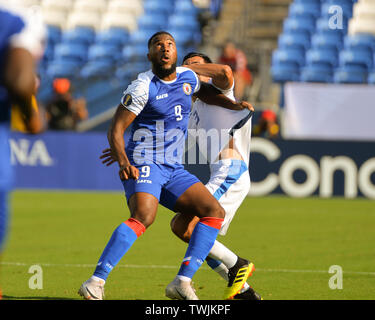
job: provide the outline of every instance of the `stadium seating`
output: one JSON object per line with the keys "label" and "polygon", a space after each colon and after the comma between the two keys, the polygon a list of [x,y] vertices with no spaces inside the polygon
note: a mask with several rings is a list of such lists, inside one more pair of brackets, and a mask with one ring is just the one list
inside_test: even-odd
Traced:
{"label": "stadium seating", "polygon": [[105,63],[109,65],[115,65],[120,57],[121,56],[121,52],[119,51],[117,46],[109,44],[95,44],[91,46],[90,47],[88,51],[88,60],[98,62]]}
{"label": "stadium seating", "polygon": [[119,0],[110,0],[108,3],[107,12],[117,12],[129,14],[134,16],[137,17],[142,14],[143,14],[144,10],[142,4],[142,2],[138,0],[127,1]]}
{"label": "stadium seating", "polygon": [[41,0],[40,6],[41,4],[42,9],[48,11],[48,10],[55,11],[59,11],[65,13],[63,14],[67,14],[73,7],[73,0]]}
{"label": "stadium seating", "polygon": [[[46,50],[38,68],[44,83],[50,85],[55,77],[67,77],[74,82],[76,90],[82,90],[89,102],[88,106],[90,115],[91,105],[99,106],[103,103],[96,103],[95,99],[103,98],[108,93],[103,86],[107,86],[114,90],[113,83],[119,81],[122,91],[137,74],[150,68],[150,64],[147,58],[147,42],[150,36],[157,31],[164,30],[171,32],[175,38],[178,50],[179,64],[187,52],[194,50],[201,40],[201,33],[198,21],[199,9],[194,6],[190,0],[46,0],[12,0],[12,2],[28,6],[36,4],[40,5],[44,20],[47,25],[48,35]],[[47,99],[51,94],[52,86],[49,93],[45,87],[40,97]],[[98,89],[99,83],[101,90]]]}
{"label": "stadium seating", "polygon": [[80,77],[86,79],[102,77],[106,77],[110,72],[113,72],[113,65],[111,62],[107,61],[90,61],[81,69],[80,73]]}
{"label": "stadium seating", "polygon": [[289,14],[291,17],[295,16],[300,17],[308,17],[317,18],[320,14],[320,4],[316,2],[305,2],[303,3],[299,2],[295,2],[290,5],[289,10]]}
{"label": "stadium seating", "polygon": [[122,28],[128,30],[128,32],[132,32],[137,29],[137,24],[135,16],[130,13],[124,12],[107,12],[103,14],[101,21],[101,29],[104,30],[112,28]]}
{"label": "stadium seating", "polygon": [[323,31],[323,32],[316,33],[312,36],[311,41],[312,47],[317,48],[334,48],[337,50],[341,50],[343,46],[343,36],[339,33],[327,33]]}
{"label": "stadium seating", "polygon": [[[271,74],[274,82],[283,83],[287,81],[350,83],[374,83],[375,53],[375,1],[369,0],[294,0],[290,6],[288,16],[284,21],[283,30],[278,39],[278,48],[273,52]],[[295,62],[298,50],[299,62],[292,65],[293,60]],[[283,70],[290,74],[282,75]],[[284,50],[289,50],[287,56]]]}
{"label": "stadium seating", "polygon": [[109,28],[109,29],[101,31],[96,34],[96,43],[101,44],[106,44],[113,45],[118,47],[122,47],[123,46],[128,42],[129,38],[129,33],[126,29],[118,28]]}
{"label": "stadium seating", "polygon": [[73,78],[76,76],[77,72],[79,69],[79,67],[75,61],[65,60],[57,60],[49,63],[47,67],[46,76],[48,76],[53,79],[54,78],[62,78],[60,77],[69,78]]}
{"label": "stadium seating", "polygon": [[100,21],[101,16],[98,12],[82,11],[74,11],[68,15],[67,26],[68,29],[72,29],[76,27],[88,27],[93,29],[94,30],[98,29],[98,21]]}
{"label": "stadium seating", "polygon": [[54,60],[67,61],[74,62],[78,65],[85,62],[87,59],[87,48],[85,45],[79,44],[73,44],[69,43],[65,44],[63,43],[59,43],[61,44],[56,45],[54,52]]}
{"label": "stadium seating", "polygon": [[375,85],[375,69],[371,71],[370,71],[368,75],[368,84],[370,84]]}
{"label": "stadium seating", "polygon": [[30,7],[35,5],[39,5],[40,4],[40,0],[11,0],[12,5],[18,7],[16,6],[23,7]]}
{"label": "stadium seating", "polygon": [[357,35],[347,36],[345,38],[345,47],[349,49],[361,49],[367,51],[371,54],[375,52],[375,35],[367,34],[355,34]]}
{"label": "stadium seating", "polygon": [[334,48],[315,48],[308,50],[306,53],[306,64],[309,66],[320,66],[324,67],[328,66],[329,67],[334,68],[338,66],[338,61],[337,50]]}
{"label": "stadium seating", "polygon": [[281,48],[293,48],[298,49],[305,50],[309,49],[311,45],[310,41],[310,37],[304,34],[296,33],[298,34],[284,32],[279,36],[278,43],[278,47]]}
{"label": "stadium seating", "polygon": [[288,17],[285,21],[284,19],[283,30],[286,32],[291,32],[296,34],[298,33],[302,33],[308,36],[309,36],[314,32],[316,27],[314,18],[309,17]]}
{"label": "stadium seating", "polygon": [[145,13],[145,14],[141,16],[137,19],[138,29],[143,30],[151,31],[152,32],[156,32],[160,30],[164,27],[164,22],[166,17],[164,14],[160,13]]}
{"label": "stadium seating", "polygon": [[320,64],[318,65],[310,65],[301,69],[301,73],[300,80],[303,82],[315,82],[328,83],[333,82],[333,68],[329,65]]}
{"label": "stadium seating", "polygon": [[348,65],[348,66],[341,67],[337,69],[336,70],[334,74],[334,83],[349,83],[362,84],[367,82],[367,73],[361,68],[356,68],[358,67]]}
{"label": "stadium seating", "polygon": [[340,65],[343,66],[354,66],[358,68],[362,68],[364,72],[366,72],[370,71],[373,65],[373,55],[368,52],[367,50],[359,49],[346,49],[340,52]]}
{"label": "stadium seating", "polygon": [[63,32],[61,39],[62,42],[66,44],[82,44],[88,46],[94,42],[95,38],[95,34],[94,30],[89,27],[76,27],[76,28]]}
{"label": "stadium seating", "polygon": [[75,11],[87,12],[91,12],[97,14],[102,14],[107,8],[107,1],[105,0],[96,0],[94,1],[90,0],[76,0],[73,7]]}

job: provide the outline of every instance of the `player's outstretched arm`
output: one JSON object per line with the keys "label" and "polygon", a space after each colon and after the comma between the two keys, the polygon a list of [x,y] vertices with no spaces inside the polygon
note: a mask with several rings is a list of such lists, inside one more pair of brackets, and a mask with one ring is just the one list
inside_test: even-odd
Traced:
{"label": "player's outstretched arm", "polygon": [[232,100],[226,96],[212,85],[202,82],[201,83],[201,87],[199,91],[195,95],[201,100],[207,104],[220,106],[227,109],[234,110],[240,110],[247,109],[251,111],[255,111],[254,110],[253,106],[249,103],[245,101],[237,102]]}
{"label": "player's outstretched arm", "polygon": [[34,109],[32,105],[32,96],[34,92],[35,84],[34,59],[32,55],[28,50],[21,48],[11,48],[7,54],[7,59],[5,64],[4,83],[10,93],[12,101],[18,104],[24,117],[26,127],[29,133],[37,133],[41,131],[42,126],[41,119],[38,114]]}
{"label": "player's outstretched arm", "polygon": [[208,77],[212,79],[212,83],[218,88],[222,90],[227,90],[233,87],[234,80],[233,73],[231,67],[227,65],[219,64],[207,63],[201,64],[194,64],[186,65],[185,67],[189,68],[195,72],[199,75]]}
{"label": "player's outstretched arm", "polygon": [[119,175],[121,180],[134,179],[138,179],[139,175],[138,169],[132,166],[127,156],[125,151],[125,147],[124,134],[126,130],[136,117],[136,115],[122,106],[123,105],[119,105],[112,120],[107,136],[111,149],[113,156],[118,162],[120,168],[119,171]]}

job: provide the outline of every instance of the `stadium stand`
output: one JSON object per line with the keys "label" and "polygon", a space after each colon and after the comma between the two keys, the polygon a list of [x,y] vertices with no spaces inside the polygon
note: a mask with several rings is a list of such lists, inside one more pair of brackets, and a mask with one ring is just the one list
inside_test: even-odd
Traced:
{"label": "stadium stand", "polygon": [[274,82],[283,84],[288,81],[335,83],[366,83],[373,84],[375,57],[375,2],[370,0],[294,0],[289,7],[288,15],[284,21],[282,31],[278,39],[278,46],[272,56],[271,74]]}
{"label": "stadium stand", "polygon": [[138,73],[146,70],[149,66],[147,59],[147,41],[152,34],[163,29],[170,32],[176,37],[179,53],[179,64],[187,52],[195,49],[202,39],[200,25],[198,21],[199,9],[193,5],[191,0],[87,0],[13,0],[13,5],[25,7],[40,6],[47,27],[48,35],[44,56],[37,68],[42,80],[42,86],[38,97],[42,103],[48,100],[52,93],[52,80],[59,77],[65,77],[70,79],[74,87],[76,95],[84,96],[88,102],[88,110],[91,117],[117,104],[122,92],[130,82]]}

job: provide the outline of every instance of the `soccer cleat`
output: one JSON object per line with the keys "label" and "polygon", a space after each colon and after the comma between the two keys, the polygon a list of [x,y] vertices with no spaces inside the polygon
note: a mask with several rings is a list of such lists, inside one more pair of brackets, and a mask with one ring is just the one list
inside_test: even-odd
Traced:
{"label": "soccer cleat", "polygon": [[259,293],[257,293],[254,289],[250,287],[249,289],[241,293],[236,294],[233,298],[235,300],[263,300]]}
{"label": "soccer cleat", "polygon": [[98,281],[92,280],[94,279],[89,279],[83,283],[78,291],[79,295],[84,297],[84,299],[89,300],[103,300],[104,296],[104,282]]}
{"label": "soccer cleat", "polygon": [[239,257],[236,263],[233,267],[229,269],[228,278],[229,278],[228,285],[225,291],[224,296],[224,300],[229,300],[233,299],[235,295],[237,295],[244,286],[244,285],[247,280],[252,274],[255,269],[254,264],[248,261]]}
{"label": "soccer cleat", "polygon": [[180,279],[176,278],[166,287],[165,294],[168,298],[176,300],[199,300],[192,285],[192,281],[181,281]]}

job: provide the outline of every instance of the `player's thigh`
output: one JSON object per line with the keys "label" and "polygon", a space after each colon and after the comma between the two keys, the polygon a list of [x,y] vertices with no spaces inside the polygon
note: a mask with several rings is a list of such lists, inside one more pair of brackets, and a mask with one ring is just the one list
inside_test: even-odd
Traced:
{"label": "player's thigh", "polygon": [[143,224],[147,228],[154,222],[157,212],[159,201],[153,194],[145,192],[134,192],[128,202],[129,209],[130,211],[131,217],[137,220]]}
{"label": "player's thigh", "polygon": [[165,178],[159,167],[153,164],[148,164],[146,165],[136,165],[140,173],[139,179],[135,180],[131,179],[122,181],[131,215],[131,217],[140,221],[147,227],[152,224],[155,218],[160,197],[162,186],[165,182]]}
{"label": "player's thigh", "polygon": [[198,216],[199,218],[206,217],[211,217],[224,218],[225,213],[223,209],[219,203],[201,182],[198,182],[188,188],[177,200],[173,211],[179,212],[183,214],[188,214]]}

